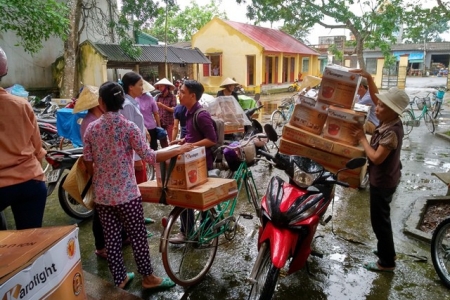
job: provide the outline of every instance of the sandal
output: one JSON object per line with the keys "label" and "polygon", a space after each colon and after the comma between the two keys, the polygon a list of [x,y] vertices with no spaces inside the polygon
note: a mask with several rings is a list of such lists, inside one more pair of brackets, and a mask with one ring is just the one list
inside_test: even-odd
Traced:
{"label": "sandal", "polygon": [[155,220],[151,218],[147,217],[144,217],[144,222],[146,225],[155,223]]}
{"label": "sandal", "polygon": [[166,288],[170,288],[175,286],[176,284],[170,279],[166,277],[164,278],[162,278],[162,282],[157,286],[151,287],[147,287],[143,286],[144,289],[153,289]]}
{"label": "sandal", "polygon": [[395,267],[384,267],[380,266],[377,262],[370,262],[372,263],[367,263],[363,265],[364,268],[370,271],[381,272],[389,272],[393,273],[395,269]]}
{"label": "sandal", "polygon": [[147,238],[150,238],[154,235],[149,231],[147,229],[146,233],[147,231]]}
{"label": "sandal", "polygon": [[107,253],[106,249],[102,249],[100,250],[95,250],[95,255],[96,255],[101,258],[106,259],[107,259]]}
{"label": "sandal", "polygon": [[126,274],[126,278],[125,279],[122,283],[122,284],[119,285],[119,288],[123,289],[133,280],[135,276],[134,272],[130,272]]}

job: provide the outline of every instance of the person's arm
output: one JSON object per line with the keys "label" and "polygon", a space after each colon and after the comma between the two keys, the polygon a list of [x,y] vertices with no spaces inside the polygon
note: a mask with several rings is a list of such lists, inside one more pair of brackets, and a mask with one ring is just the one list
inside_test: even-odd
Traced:
{"label": "person's arm", "polygon": [[352,129],[353,134],[360,144],[364,149],[367,157],[374,165],[378,165],[382,163],[387,157],[391,151],[391,149],[387,148],[380,144],[376,150],[371,147],[369,142],[367,139],[363,129],[362,125],[354,125],[353,124]]}
{"label": "person's arm", "polygon": [[210,115],[205,111],[198,113],[197,120],[197,124],[201,129],[204,137],[205,138],[192,144],[195,146],[204,146],[207,148],[213,146],[217,143],[217,137],[216,132],[214,128],[213,121]]}
{"label": "person's arm", "polygon": [[32,134],[31,141],[33,145],[35,150],[34,151],[35,156],[40,162],[43,159],[47,152],[43,147],[39,128],[36,117],[30,106],[28,113],[30,120],[34,125],[34,130]]}
{"label": "person's arm", "polygon": [[175,138],[177,137],[179,129],[179,119],[174,119],[174,123],[172,133],[172,137]]}
{"label": "person's arm", "polygon": [[154,118],[157,126],[160,127],[161,127],[160,117],[158,112],[154,112]]}
{"label": "person's arm", "polygon": [[173,157],[190,151],[194,148],[193,144],[187,143],[184,144],[179,146],[180,147],[170,148],[164,148],[157,151],[156,152],[156,161],[158,162],[165,161]]}

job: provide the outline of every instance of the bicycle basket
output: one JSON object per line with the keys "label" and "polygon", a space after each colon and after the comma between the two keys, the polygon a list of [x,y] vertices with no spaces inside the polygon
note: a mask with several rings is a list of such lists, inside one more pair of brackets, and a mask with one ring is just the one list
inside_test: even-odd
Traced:
{"label": "bicycle basket", "polygon": [[439,90],[436,95],[436,98],[442,100],[444,96],[445,92],[446,91],[440,90]]}
{"label": "bicycle basket", "polygon": [[423,98],[416,98],[416,100],[415,101],[417,106],[419,110],[422,110],[425,104],[427,107],[431,107],[431,101],[429,97],[425,97]]}

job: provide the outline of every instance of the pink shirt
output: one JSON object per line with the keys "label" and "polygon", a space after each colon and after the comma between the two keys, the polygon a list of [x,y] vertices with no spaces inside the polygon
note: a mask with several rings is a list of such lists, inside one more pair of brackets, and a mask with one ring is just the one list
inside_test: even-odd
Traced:
{"label": "pink shirt", "polygon": [[41,165],[41,161],[47,152],[42,148],[42,143],[39,129],[34,112],[27,100],[7,93],[3,88],[0,88],[0,187],[5,187],[25,182],[33,179],[43,181],[44,179],[44,173]]}
{"label": "pink shirt", "polygon": [[143,116],[144,120],[144,124],[147,129],[153,129],[157,127],[156,121],[154,117],[154,114],[159,112],[156,102],[152,96],[148,93],[145,93],[141,96],[136,98],[136,102],[137,100],[139,104],[139,109]]}
{"label": "pink shirt", "polygon": [[150,149],[141,130],[137,126],[136,124],[128,120],[118,112],[106,112],[103,116],[89,125],[84,136],[84,160],[94,162],[94,169],[93,184],[96,198],[94,202],[105,205],[119,205],[130,201],[137,198],[141,195],[136,182],[133,155],[133,149],[146,163],[153,164],[156,162],[156,155],[154,151]]}

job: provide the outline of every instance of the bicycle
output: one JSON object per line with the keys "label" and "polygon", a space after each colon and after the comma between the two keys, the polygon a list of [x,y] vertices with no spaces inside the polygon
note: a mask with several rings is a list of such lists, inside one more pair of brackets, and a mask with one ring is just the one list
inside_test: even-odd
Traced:
{"label": "bicycle", "polygon": [[450,289],[450,217],[440,222],[433,233],[431,243],[431,254],[433,265],[439,277],[446,287]]}
{"label": "bicycle", "polygon": [[[252,214],[242,213],[236,220],[234,213],[239,195],[244,185],[245,187],[247,198],[255,210],[258,220],[261,215],[261,211],[257,189],[252,173],[247,164],[244,149],[254,138],[263,136],[261,134],[256,134],[244,144],[234,147],[225,145],[220,148],[235,150],[239,158],[239,164],[233,178],[237,181],[237,195],[232,199],[221,202],[213,207],[209,207],[202,211],[189,209],[185,207],[174,207],[167,218],[163,219],[164,228],[160,242],[160,251],[162,255],[163,264],[167,274],[173,281],[182,286],[190,286],[199,283],[205,276],[211,267],[216,255],[219,244],[219,237],[223,235],[227,241],[232,241],[236,234],[237,224],[241,216],[248,219],[252,218]],[[192,228],[186,236],[185,241],[179,244],[170,244],[169,238],[180,233],[182,228]],[[181,219],[182,214],[186,217],[183,223]],[[233,163],[229,162],[229,166],[233,169]]]}
{"label": "bicycle", "polygon": [[[420,98],[416,96],[409,104],[410,108],[405,110],[402,114],[402,120],[404,131],[405,136],[407,135],[412,131],[413,127],[418,127],[420,124],[420,120],[423,118],[426,125],[428,129],[431,133],[434,133],[435,127],[432,117],[429,111],[428,107],[431,107],[431,103],[429,97]],[[416,116],[414,112],[413,105],[415,102],[417,106],[421,111],[420,115]]]}
{"label": "bicycle", "polygon": [[279,136],[281,136],[284,125],[289,121],[294,110],[295,104],[294,96],[290,97],[292,98],[285,99],[283,100],[281,105],[274,111],[272,113],[270,119],[273,127]]}
{"label": "bicycle", "polygon": [[441,110],[441,105],[442,107],[443,100],[445,93],[445,88],[443,87],[439,87],[435,92],[429,93],[427,97],[429,97],[431,93],[431,104],[432,115],[433,119],[436,119],[438,116]]}

